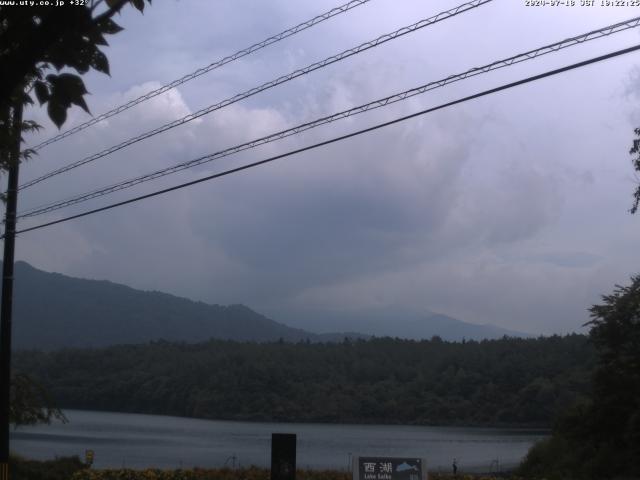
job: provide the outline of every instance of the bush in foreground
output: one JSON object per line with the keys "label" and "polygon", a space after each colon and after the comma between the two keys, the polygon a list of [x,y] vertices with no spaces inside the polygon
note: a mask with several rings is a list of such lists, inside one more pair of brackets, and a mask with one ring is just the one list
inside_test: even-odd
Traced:
{"label": "bush in foreground", "polygon": [[87,469],[87,466],[76,456],[72,457],[58,458],[54,460],[44,461],[29,460],[13,455],[10,459],[10,470],[12,480],[69,480],[76,474]]}

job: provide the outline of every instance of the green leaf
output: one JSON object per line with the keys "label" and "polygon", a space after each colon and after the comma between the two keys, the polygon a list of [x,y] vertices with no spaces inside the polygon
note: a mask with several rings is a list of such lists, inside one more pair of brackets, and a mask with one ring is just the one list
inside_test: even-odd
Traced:
{"label": "green leaf", "polygon": [[31,97],[31,96],[26,93],[23,93],[22,96],[22,101],[23,105],[33,105],[34,102],[33,101]]}
{"label": "green leaf", "polygon": [[91,66],[96,70],[106,74],[110,76],[109,64],[108,60],[105,54],[98,50],[94,54],[91,62]]}
{"label": "green leaf", "polygon": [[67,108],[58,101],[52,97],[48,103],[48,107],[47,109],[49,116],[56,126],[60,129],[66,119],[67,115]]}
{"label": "green leaf", "polygon": [[108,46],[108,43],[104,37],[98,27],[91,29],[93,30],[87,33],[87,34],[90,41],[95,45]]}
{"label": "green leaf", "polygon": [[52,85],[54,85],[57,80],[58,76],[59,75],[52,74],[50,74],[45,77],[48,82]]}
{"label": "green leaf", "polygon": [[23,132],[28,131],[28,132],[37,131],[41,130],[43,127],[39,124],[36,122],[32,120],[24,120],[22,123],[22,130]]}
{"label": "green leaf", "polygon": [[63,90],[64,93],[61,92],[62,97],[69,102],[77,105],[84,109],[89,114],[89,110],[87,105],[82,96],[88,93],[82,80],[79,76],[72,74],[65,73],[58,77],[56,87]]}
{"label": "green leaf", "polygon": [[131,0],[132,5],[141,12],[145,11],[144,10],[144,0]]}
{"label": "green leaf", "polygon": [[31,159],[34,155],[37,155],[37,152],[33,149],[24,149],[24,150],[20,152],[20,156],[21,160],[27,160]]}
{"label": "green leaf", "polygon": [[85,112],[90,113],[90,111],[82,95],[77,97],[71,100],[74,104],[81,107]]}
{"label": "green leaf", "polygon": [[42,105],[49,100],[50,96],[49,90],[47,85],[41,81],[36,81],[34,84],[34,89],[36,97],[41,105]]}
{"label": "green leaf", "polygon": [[51,58],[51,63],[57,71],[60,71],[65,65],[64,61],[60,58]]}
{"label": "green leaf", "polygon": [[65,58],[67,58],[67,65],[76,69],[81,74],[88,72],[93,54],[98,50],[96,46],[89,42],[82,41],[77,43],[75,47],[65,53]]}
{"label": "green leaf", "polygon": [[104,34],[114,34],[118,33],[124,29],[121,27],[111,19],[103,19],[98,25],[100,32]]}
{"label": "green leaf", "polygon": [[[47,76],[47,78],[54,87],[54,89],[61,90],[70,98],[80,95],[83,95],[88,93],[82,80],[78,75],[67,73],[65,73],[57,76],[51,75]],[[54,77],[56,78],[49,78]]]}
{"label": "green leaf", "polygon": [[60,75],[49,74],[46,78],[51,86],[51,91],[49,101],[48,112],[51,119],[59,128],[66,119],[66,112],[70,105],[74,104],[79,106],[89,113],[89,109],[83,97],[87,92],[84,83],[80,77],[74,74],[65,73]]}

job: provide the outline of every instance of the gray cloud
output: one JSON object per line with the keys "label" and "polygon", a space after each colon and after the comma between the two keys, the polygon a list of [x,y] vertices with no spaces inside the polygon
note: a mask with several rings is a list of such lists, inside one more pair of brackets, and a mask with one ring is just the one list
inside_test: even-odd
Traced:
{"label": "gray cloud", "polygon": [[[578,329],[586,319],[585,308],[637,269],[637,220],[626,213],[632,188],[627,152],[638,99],[625,95],[625,82],[635,62],[630,57],[445,110],[360,137],[139,204],[20,236],[17,255],[41,268],[93,278],[105,278],[147,289],[158,289],[211,302],[240,302],[264,309],[309,308],[349,309],[400,304],[532,332],[563,332]],[[567,37],[628,16],[628,11],[526,9],[517,3],[496,3],[254,97],[24,192],[19,203],[24,208],[77,193],[220,149],[527,49]],[[127,14],[121,19],[127,30],[112,39],[112,79],[88,76],[92,110],[97,113],[333,6],[332,2],[292,3],[222,2],[213,7],[209,2],[167,2],[152,6],[145,15]],[[389,1],[379,0],[222,70],[203,77],[47,149],[22,170],[25,180],[374,36],[435,13],[433,6],[410,0],[401,8]],[[330,138],[527,75],[610,50],[638,37],[634,31],[618,39],[609,39],[442,89],[397,105],[347,120],[113,196],[114,201]],[[41,110],[29,114],[48,126],[43,138],[54,132]],[[87,117],[75,110],[69,120],[69,127]]]}

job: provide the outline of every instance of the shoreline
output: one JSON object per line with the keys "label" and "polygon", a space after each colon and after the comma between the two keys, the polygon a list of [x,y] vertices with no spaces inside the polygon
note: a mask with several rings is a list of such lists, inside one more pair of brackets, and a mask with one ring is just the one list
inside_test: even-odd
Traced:
{"label": "shoreline", "polygon": [[64,412],[75,412],[123,415],[135,415],[161,417],[183,420],[194,420],[215,422],[242,423],[261,425],[266,424],[276,424],[285,425],[290,424],[316,426],[326,425],[331,426],[352,426],[356,427],[371,426],[406,427],[446,428],[498,430],[512,430],[527,433],[545,435],[551,434],[552,426],[541,426],[537,424],[517,424],[503,423],[495,424],[473,423],[457,423],[453,424],[441,423],[437,424],[415,423],[398,423],[378,421],[367,422],[349,421],[321,421],[287,419],[245,418],[219,418],[184,416],[160,413],[141,412],[135,411],[101,410],[78,408],[60,408]]}
{"label": "shoreline", "polygon": [[168,469],[197,466],[208,468],[220,468],[231,458],[236,457],[235,465],[267,467],[270,463],[271,437],[272,433],[295,433],[297,437],[297,465],[302,468],[343,470],[350,467],[352,456],[374,456],[427,458],[429,470],[448,473],[453,458],[458,458],[459,468],[464,471],[483,472],[512,469],[524,458],[531,447],[546,436],[546,432],[517,429],[375,425],[297,424],[218,421],[107,412],[65,411],[70,421],[67,425],[58,423],[43,426],[21,427],[12,433],[11,447],[13,452],[35,459],[49,459],[53,456],[84,456],[85,450],[95,451],[95,468],[141,468],[154,467]]}

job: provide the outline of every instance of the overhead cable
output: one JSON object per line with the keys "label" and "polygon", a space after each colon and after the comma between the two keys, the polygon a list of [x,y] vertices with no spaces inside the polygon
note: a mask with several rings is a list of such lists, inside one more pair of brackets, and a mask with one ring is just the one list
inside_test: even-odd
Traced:
{"label": "overhead cable", "polygon": [[25,189],[52,177],[94,161],[136,143],[181,125],[269,89],[294,79],[385,43],[470,10],[494,0],[473,0],[461,5],[387,34],[380,36],[373,40],[366,42],[303,68],[265,83],[181,118],[127,140],[119,144],[50,172],[21,185],[19,189]]}
{"label": "overhead cable", "polygon": [[129,179],[89,192],[73,196],[69,198],[30,209],[19,213],[18,218],[33,217],[96,198],[190,168],[288,137],[325,124],[392,104],[449,84],[495,70],[526,61],[582,43],[640,26],[640,16],[614,24],[522,53],[456,74],[352,108],[327,116],[238,145],[143,175]]}
{"label": "overhead cable", "polygon": [[258,161],[201,178],[143,195],[63,218],[22,229],[17,231],[18,234],[40,229],[133,203],[187,187],[219,178],[307,151],[338,142],[367,133],[423,115],[455,105],[522,85],[619,56],[640,50],[640,44],[635,46],[619,50],[587,60],[549,71],[490,89],[408,115],[401,117],[344,135]]}
{"label": "overhead cable", "polygon": [[125,103],[55,136],[33,147],[34,150],[39,150],[62,139],[79,132],[99,122],[123,112],[139,104],[166,92],[174,88],[209,72],[287,38],[338,15],[364,4],[372,0],[352,0],[345,4],[334,8],[326,12],[257,43],[225,57],[147,93]]}

